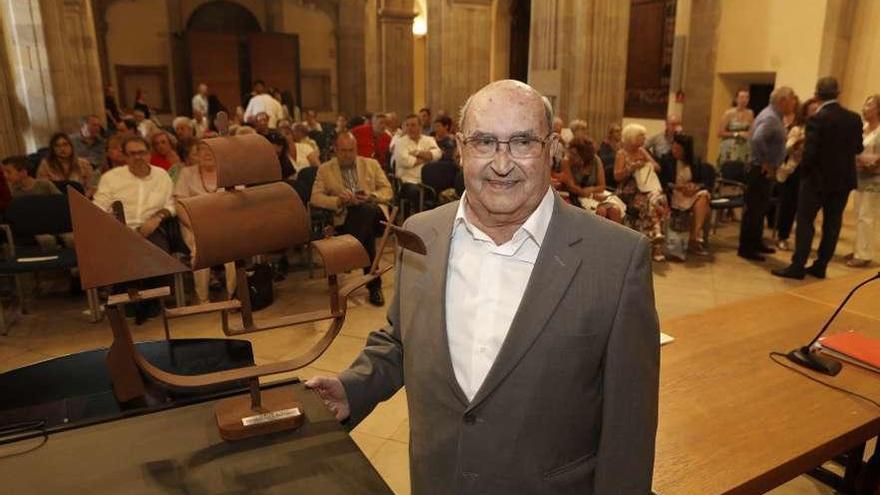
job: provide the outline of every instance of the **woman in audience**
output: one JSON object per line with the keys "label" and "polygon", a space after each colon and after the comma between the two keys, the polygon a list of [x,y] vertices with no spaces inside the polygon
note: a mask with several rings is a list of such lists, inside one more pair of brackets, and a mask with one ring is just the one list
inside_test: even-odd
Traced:
{"label": "woman in audience", "polygon": [[289,147],[288,140],[279,132],[275,131],[271,131],[264,136],[274,145],[281,166],[282,180],[293,180],[297,171],[294,167],[289,154]]}
{"label": "woman in audience", "polygon": [[173,182],[176,182],[178,177],[180,168],[184,167],[184,162],[180,157],[176,150],[177,143],[175,138],[169,132],[162,130],[157,130],[152,133],[149,140],[152,151],[150,160],[150,164],[167,171]]}
{"label": "woman in audience", "polygon": [[[175,200],[214,193],[218,191],[217,182],[217,169],[213,154],[207,146],[197,142],[191,150],[189,155],[192,159],[193,166],[188,166],[181,169],[174,191]],[[211,268],[207,268],[199,270],[194,270],[193,274],[196,296],[196,304],[201,304],[209,302],[209,285],[211,274]],[[234,262],[224,264],[225,271],[226,285],[229,296],[233,296],[236,287],[235,268]],[[181,224],[181,234],[190,251],[195,254],[192,231]]]}
{"label": "woman in audience", "polygon": [[578,119],[572,120],[569,124],[569,128],[571,132],[572,136],[569,142],[575,139],[579,139],[584,140],[589,139],[588,131],[588,127],[586,121]]}
{"label": "woman in audience", "polygon": [[574,204],[582,207],[614,222],[621,223],[626,207],[620,199],[606,190],[605,174],[600,160],[596,154],[592,140],[575,138],[570,143],[565,157],[562,162],[562,169],[559,178],[563,189],[568,192]]}
{"label": "woman in audience", "polygon": [[795,117],[788,129],[786,148],[786,161],[777,169],[776,180],[780,183],[779,190],[779,209],[777,219],[777,249],[781,251],[790,251],[789,239],[796,216],[801,174],[798,166],[802,158],[805,139],[805,121],[817,111],[819,104],[818,99],[812,98],[801,105],[796,112]]}
{"label": "woman in audience", "polygon": [[141,88],[137,88],[135,96],[135,102],[133,106],[134,110],[141,111],[146,119],[151,119],[151,111],[148,104],[146,102],[145,96],[145,92]]}
{"label": "woman in audience", "polygon": [[718,161],[719,167],[728,162],[737,162],[744,165],[749,162],[750,152],[749,140],[751,135],[751,127],[755,117],[752,110],[748,108],[749,98],[749,90],[740,88],[736,95],[733,107],[724,112],[721,120],[718,135],[721,139],[721,143]]}
{"label": "woman in audience", "polygon": [[661,183],[670,185],[671,205],[672,209],[682,212],[692,212],[692,218],[688,250],[694,254],[702,256],[708,255],[703,242],[703,228],[710,212],[710,194],[706,187],[701,166],[694,161],[693,140],[691,136],[679,133],[674,135],[671,152],[675,162],[669,160],[667,165],[661,170]]}
{"label": "woman in audience", "polygon": [[287,142],[287,152],[291,163],[296,173],[305,168],[311,166],[318,167],[320,163],[318,151],[312,147],[309,143],[303,140],[298,140],[296,135],[291,125],[279,127],[279,130]]}
{"label": "woman in audience", "polygon": [[597,153],[603,164],[608,187],[616,187],[617,184],[613,174],[616,155],[620,148],[621,136],[621,126],[618,124],[611,124],[608,129],[606,136],[601,143]]}
{"label": "woman in audience", "polygon": [[623,128],[621,148],[616,155],[614,171],[614,175],[619,184],[617,194],[627,207],[626,224],[646,235],[653,243],[652,256],[655,261],[665,261],[662,247],[664,223],[669,215],[668,203],[657,174],[660,168],[644,147],[646,139],[646,128],[637,124],[630,124]]}
{"label": "woman in audience", "polygon": [[110,169],[122,166],[127,166],[126,156],[122,150],[122,143],[127,136],[119,135],[114,135],[107,140],[106,149],[107,163],[106,170],[102,170],[102,173]]}
{"label": "woman in audience", "polygon": [[864,103],[862,112],[864,120],[863,139],[864,151],[856,158],[856,166],[858,173],[858,181],[855,196],[855,208],[857,216],[857,222],[853,256],[845,263],[851,267],[864,267],[870,264],[874,256],[875,223],[880,210],[880,107],[880,95],[875,94],[868,97]]}
{"label": "woman in audience", "polygon": [[69,137],[64,133],[56,133],[50,138],[48,156],[41,161],[36,173],[36,178],[48,180],[55,182],[67,181],[79,183],[83,188],[87,196],[91,198],[96,190],[98,176],[91,165],[87,160],[77,157]]}

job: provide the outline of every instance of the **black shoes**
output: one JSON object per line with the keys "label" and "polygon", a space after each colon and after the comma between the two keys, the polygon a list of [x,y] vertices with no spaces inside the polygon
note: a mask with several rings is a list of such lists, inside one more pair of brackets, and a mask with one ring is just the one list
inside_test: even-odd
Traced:
{"label": "black shoes", "polygon": [[758,253],[765,254],[772,254],[776,253],[776,250],[763,244],[761,244],[757,250]]}
{"label": "black shoes", "polygon": [[809,267],[805,270],[807,274],[819,279],[826,279],[826,267],[817,265],[815,263]]}
{"label": "black shoes", "polygon": [[368,300],[370,304],[379,307],[383,306],[385,303],[384,297],[381,288],[369,288],[369,296]]}
{"label": "black shoes", "polygon": [[807,271],[802,268],[791,265],[783,269],[776,269],[771,271],[772,274],[778,277],[785,278],[800,280],[804,279]]}
{"label": "black shoes", "polygon": [[754,261],[762,262],[766,260],[765,256],[762,255],[756,252],[752,252],[738,251],[738,256],[747,260]]}

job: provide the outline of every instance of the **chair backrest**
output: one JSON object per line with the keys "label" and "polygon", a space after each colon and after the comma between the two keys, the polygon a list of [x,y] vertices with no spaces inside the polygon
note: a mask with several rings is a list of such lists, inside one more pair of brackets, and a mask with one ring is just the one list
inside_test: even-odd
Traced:
{"label": "chair backrest", "polygon": [[312,190],[317,175],[318,167],[309,166],[299,171],[293,184],[294,188],[300,196],[304,205],[308,205],[309,203]]}
{"label": "chair backrest", "polygon": [[458,171],[458,167],[452,161],[438,160],[439,161],[429,162],[423,166],[421,172],[421,183],[428,186],[438,192],[455,187],[455,181]]}
{"label": "chair backrest", "polygon": [[68,192],[68,186],[71,187],[81,194],[85,194],[85,189],[80,182],[72,181],[52,181],[59,190],[61,192],[66,195]]}
{"label": "chair backrest", "polygon": [[16,238],[26,239],[41,234],[60,234],[72,231],[70,212],[67,196],[63,194],[53,194],[51,195],[29,195],[14,197],[3,215],[6,223],[10,224],[13,233]]}
{"label": "chair backrest", "polygon": [[702,180],[703,185],[707,190],[711,191],[715,191],[716,177],[717,173],[715,168],[713,164],[709,163],[701,162],[697,162],[701,168]]}
{"label": "chair backrest", "polygon": [[722,178],[739,182],[744,183],[746,182],[746,178],[745,163],[738,161],[729,161],[721,164],[720,170],[720,174]]}

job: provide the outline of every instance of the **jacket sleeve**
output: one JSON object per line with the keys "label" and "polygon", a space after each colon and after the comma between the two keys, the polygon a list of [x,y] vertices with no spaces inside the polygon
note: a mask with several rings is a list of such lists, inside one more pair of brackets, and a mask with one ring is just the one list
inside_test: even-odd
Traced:
{"label": "jacket sleeve", "polygon": [[656,431],[658,417],[659,359],[659,326],[654,303],[651,267],[647,240],[642,238],[633,251],[618,301],[618,306],[606,350],[604,364],[602,420],[594,490],[595,494],[640,495],[651,493]]}
{"label": "jacket sleeve", "polygon": [[329,194],[326,189],[324,176],[327,170],[323,164],[317,171],[315,181],[313,185],[310,201],[310,204],[317,207],[337,211],[340,207],[340,202],[338,198]]}
{"label": "jacket sleeve", "polygon": [[[349,428],[354,428],[374,409],[377,404],[388,399],[403,386],[403,345],[398,324],[399,320],[399,310],[400,290],[396,290],[387,314],[388,325],[382,329],[370,333],[364,347],[351,366],[340,374],[339,378],[344,386],[350,407],[350,416],[346,423]],[[400,289],[400,271],[403,265],[402,252],[397,254],[395,288]]]}
{"label": "jacket sleeve", "polygon": [[378,162],[372,160],[371,167],[371,172],[374,177],[375,190],[373,193],[381,203],[385,203],[387,204],[391,202],[393,198],[393,190],[389,181]]}
{"label": "jacket sleeve", "polygon": [[805,134],[804,149],[801,161],[799,166],[805,176],[818,167],[819,142],[821,138],[821,128],[817,115],[807,120],[805,127]]}

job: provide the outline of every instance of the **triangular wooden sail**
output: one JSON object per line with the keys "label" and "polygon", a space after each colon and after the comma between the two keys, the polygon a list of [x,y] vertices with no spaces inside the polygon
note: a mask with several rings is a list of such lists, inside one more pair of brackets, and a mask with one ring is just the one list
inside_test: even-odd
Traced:
{"label": "triangular wooden sail", "polygon": [[72,188],[68,188],[68,195],[75,242],[75,247],[81,282],[83,289],[88,289],[120,283],[188,271],[191,269],[149,241],[136,232],[93,204],[84,196]]}

